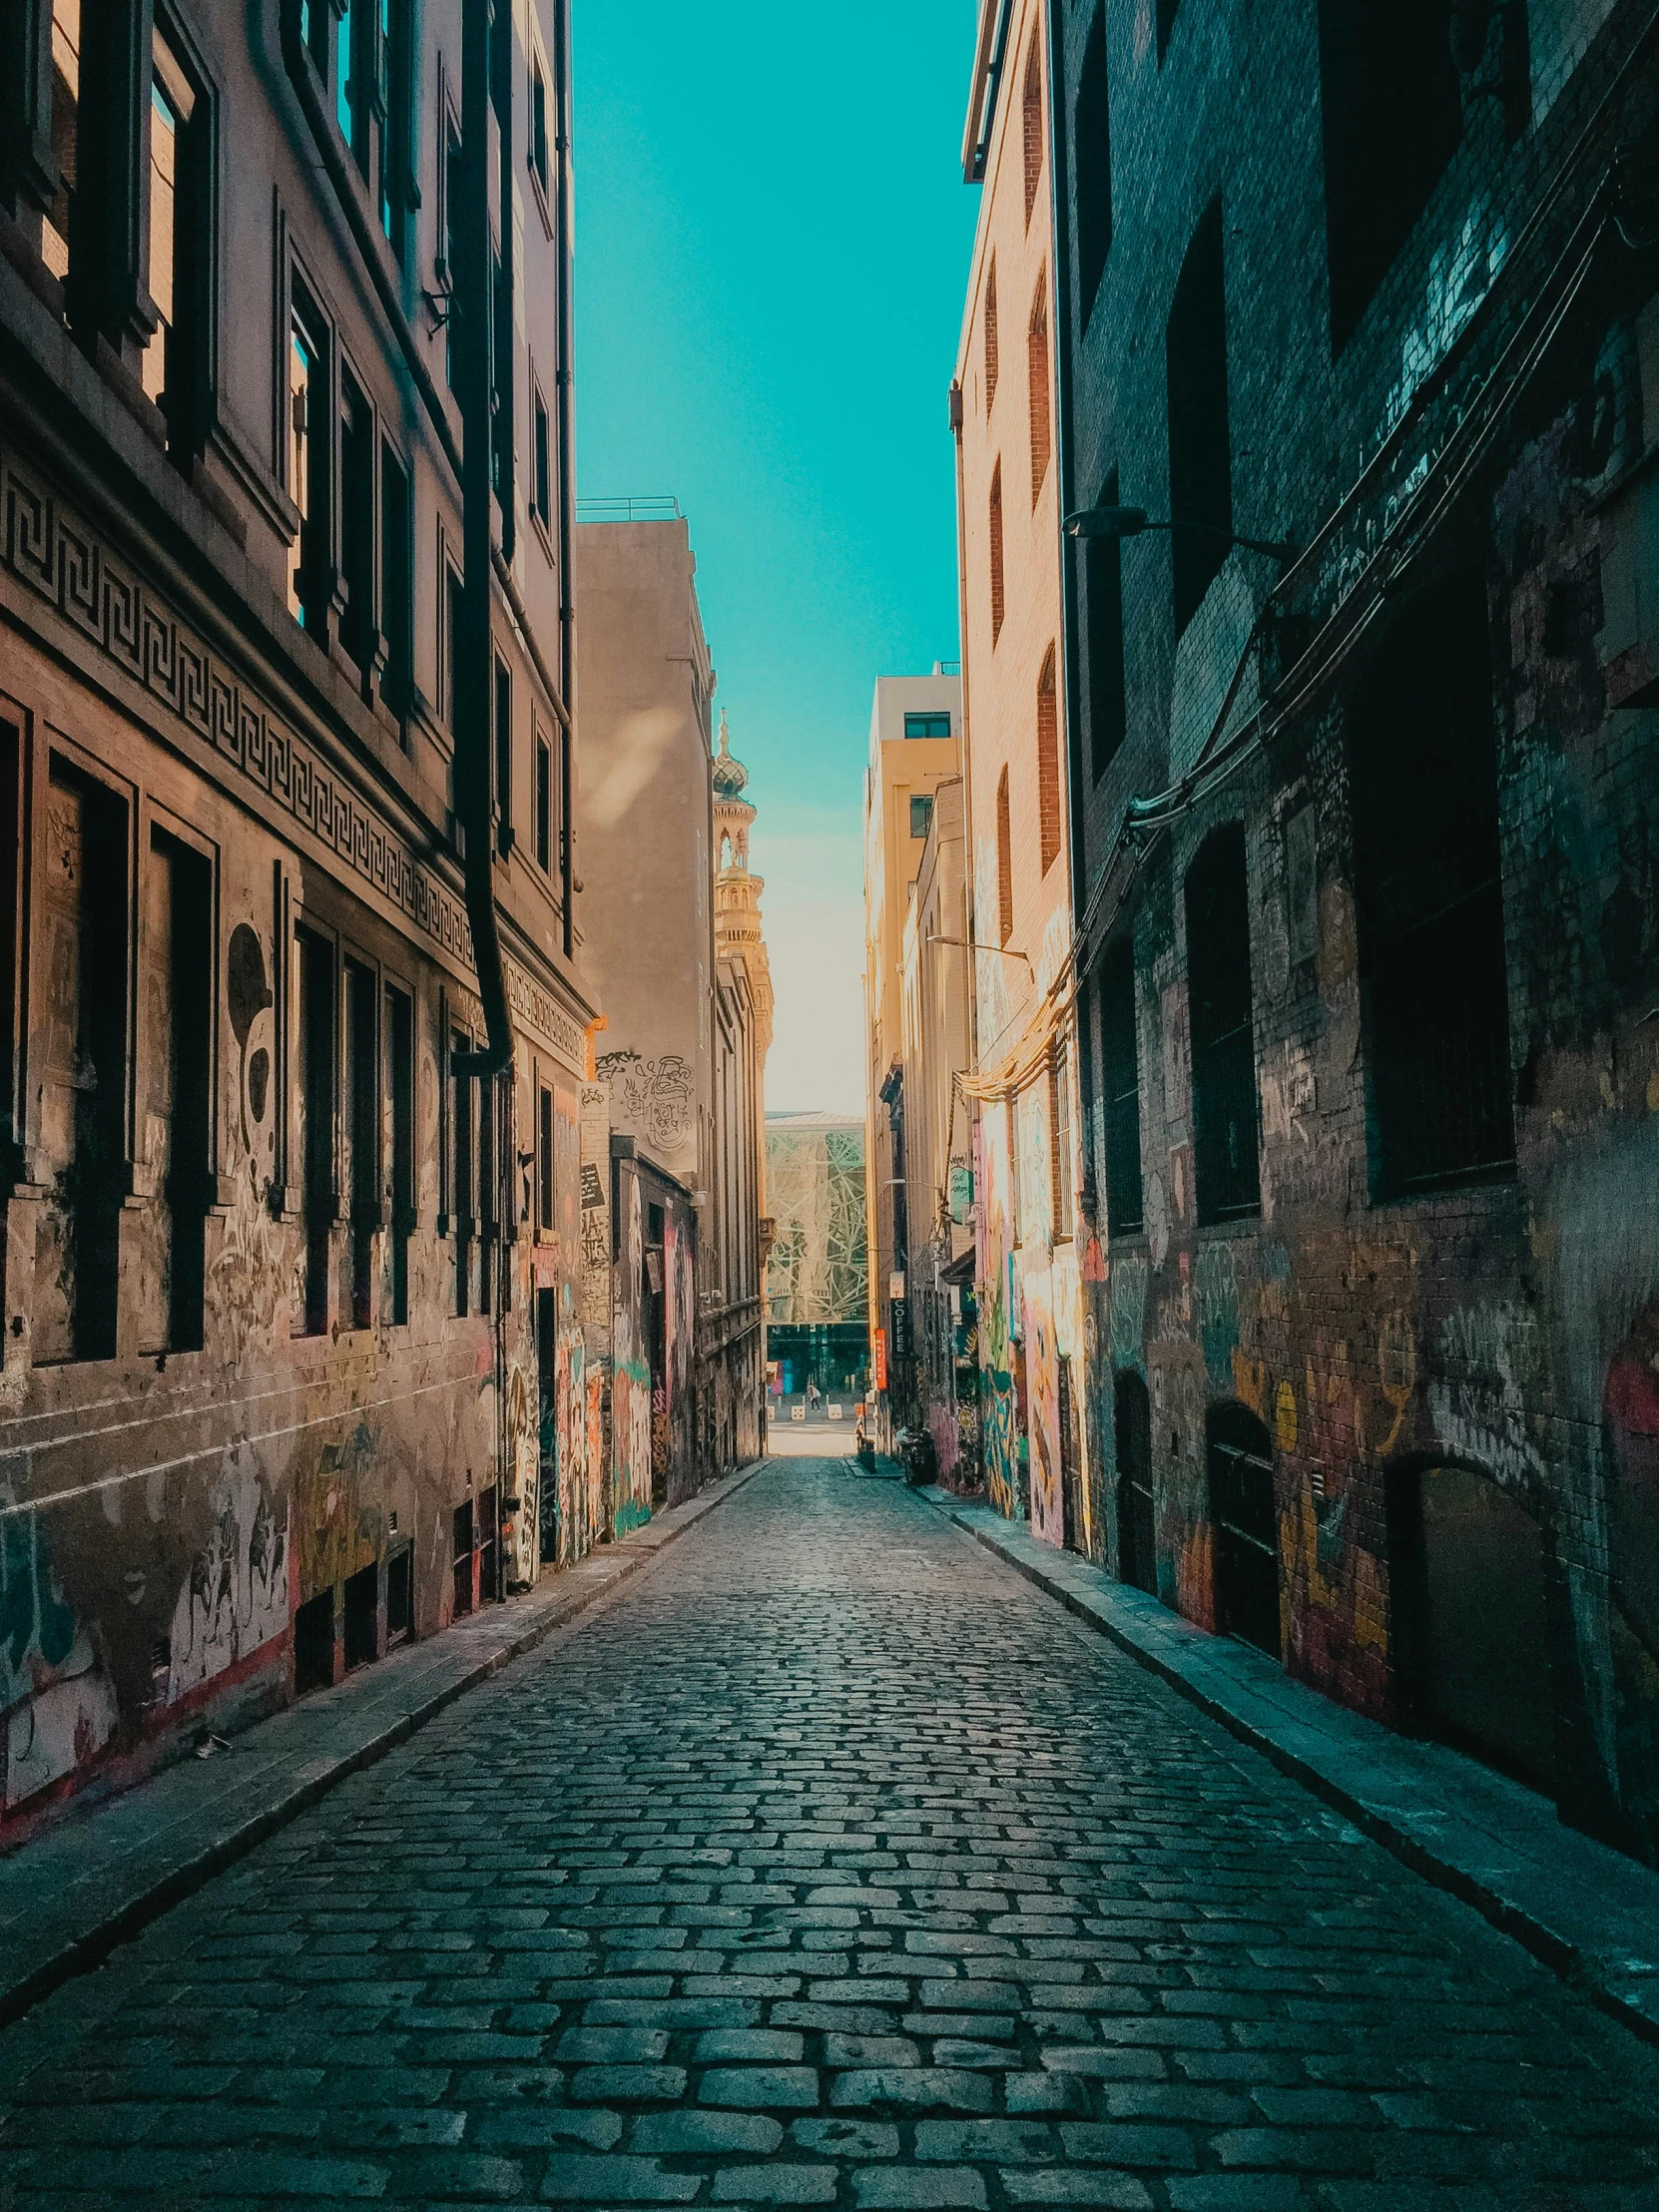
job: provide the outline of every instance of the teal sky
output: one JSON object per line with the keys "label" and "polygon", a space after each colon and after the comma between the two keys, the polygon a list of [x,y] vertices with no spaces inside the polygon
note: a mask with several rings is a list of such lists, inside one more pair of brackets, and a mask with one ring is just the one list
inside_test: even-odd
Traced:
{"label": "teal sky", "polygon": [[680,0],[574,0],[578,487],[581,497],[673,493],[690,520],[702,610],[736,752],[749,768],[758,821],[751,862],[768,880],[762,903],[779,1003],[767,1103],[777,1109],[861,1109],[861,781],[875,677],[924,672],[958,653],[953,448],[945,414],[979,192],[962,184],[959,157],[975,19],[973,0],[843,0],[833,9],[780,7],[775,0],[729,0],[697,9]]}

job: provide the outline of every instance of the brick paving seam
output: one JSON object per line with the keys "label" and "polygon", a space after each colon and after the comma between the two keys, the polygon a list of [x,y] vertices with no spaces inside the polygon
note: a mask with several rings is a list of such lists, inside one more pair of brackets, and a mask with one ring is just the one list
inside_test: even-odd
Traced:
{"label": "brick paving seam", "polygon": [[[1179,1660],[1163,1656],[1131,1615],[1122,1586],[1089,1561],[1040,1543],[1028,1530],[938,1488],[914,1492],[978,1544],[1062,1606],[1072,1618],[1103,1636],[1283,1773],[1347,1818],[1415,1873],[1470,1906],[1630,2031],[1659,2045],[1659,1877],[1572,1830],[1558,1827],[1560,1868],[1557,1910],[1531,1902],[1482,1871],[1471,1854],[1456,1854],[1443,1832],[1437,1845],[1432,1821],[1407,1825],[1374,1795],[1352,1786],[1290,1742],[1296,1722],[1277,1732],[1241,1708],[1264,1702],[1250,1690],[1235,1698],[1195,1680]],[[1391,1732],[1340,1707],[1321,1716],[1329,1729],[1374,1736],[1383,1757],[1400,1745]],[[1221,1682],[1236,1651],[1223,1640],[1204,1637],[1209,1670]],[[1318,1692],[1283,1677],[1285,1691],[1328,1705]],[[1622,1910],[1604,1906],[1606,1889],[1615,1886],[1626,1897]],[[1574,1918],[1603,1925],[1589,1934],[1567,1932]],[[1169,1615],[1158,1622],[1159,1631],[1191,1625]]]}
{"label": "brick paving seam", "polygon": [[[736,1493],[769,1463],[759,1458],[582,1561],[574,1571],[600,1564],[610,1571],[588,1584],[573,1584],[568,1570],[551,1575],[532,1590],[472,1617],[469,1627],[510,1626],[519,1608],[530,1614],[523,1626],[349,1749],[333,1755],[259,1810],[130,1888],[120,1901],[52,1939],[51,1946],[26,1965],[0,1950],[0,2029],[21,2018],[67,1979],[96,1968],[112,1951],[308,1810],[350,1776],[378,1762],[454,1703],[609,1599]],[[261,1731],[299,1713],[344,1719],[353,1692],[378,1705],[400,1660],[441,1661],[453,1627],[353,1675],[312,1701],[285,1708],[232,1741],[232,1757],[258,1748]],[[96,1856],[101,1824],[120,1816],[139,1792],[157,1793],[192,1770],[177,1764],[103,1804],[73,1808],[64,1823],[0,1865],[11,1880],[28,1877],[32,1863],[75,1839]]]}

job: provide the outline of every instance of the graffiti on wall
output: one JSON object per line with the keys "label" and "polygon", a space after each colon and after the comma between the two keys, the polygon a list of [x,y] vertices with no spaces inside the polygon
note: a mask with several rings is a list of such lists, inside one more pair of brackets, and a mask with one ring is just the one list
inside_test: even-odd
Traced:
{"label": "graffiti on wall", "polygon": [[690,1139],[695,1129],[696,1103],[694,1070],[682,1055],[670,1052],[649,1060],[635,1050],[621,1049],[598,1056],[595,1064],[598,1081],[609,1084],[614,1119],[631,1127],[656,1157],[669,1156]]}
{"label": "graffiti on wall", "polygon": [[0,1709],[5,1721],[5,1802],[8,1810],[68,1775],[95,1756],[114,1735],[118,1724],[117,1698],[92,1636],[61,1589],[39,1514],[17,1504],[8,1489],[0,1488]]}
{"label": "graffiti on wall", "polygon": [[170,1634],[167,1703],[172,1704],[235,1667],[287,1630],[289,1601],[289,1530],[286,1504],[278,1512],[267,1494],[247,1444],[232,1444],[211,1498],[212,1524],[207,1543],[196,1553],[175,1605]]}

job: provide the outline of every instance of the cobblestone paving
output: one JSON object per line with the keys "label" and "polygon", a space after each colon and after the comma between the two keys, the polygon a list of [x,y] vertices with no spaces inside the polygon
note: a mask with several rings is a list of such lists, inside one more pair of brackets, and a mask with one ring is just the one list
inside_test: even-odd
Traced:
{"label": "cobblestone paving", "polygon": [[835,1460],[774,1464],[612,1606],[474,1695],[0,2038],[4,2212],[334,2204],[836,2205],[844,2208],[1094,2206],[1149,2212],[1448,2212],[1659,2207],[1659,2059],[1469,1913],[1428,1888],[904,1492]]}

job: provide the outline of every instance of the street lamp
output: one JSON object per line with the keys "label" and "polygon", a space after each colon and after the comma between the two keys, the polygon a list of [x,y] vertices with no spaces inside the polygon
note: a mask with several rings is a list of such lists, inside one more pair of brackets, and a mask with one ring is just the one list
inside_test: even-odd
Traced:
{"label": "street lamp", "polygon": [[1067,514],[1061,525],[1063,534],[1072,538],[1102,538],[1119,540],[1141,534],[1149,530],[1166,532],[1185,531],[1220,539],[1230,546],[1240,546],[1284,561],[1294,557],[1297,549],[1290,544],[1253,538],[1201,522],[1181,520],[1158,520],[1150,517],[1145,509],[1128,506],[1098,506]]}

